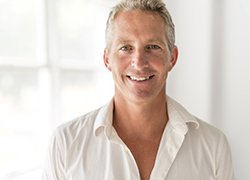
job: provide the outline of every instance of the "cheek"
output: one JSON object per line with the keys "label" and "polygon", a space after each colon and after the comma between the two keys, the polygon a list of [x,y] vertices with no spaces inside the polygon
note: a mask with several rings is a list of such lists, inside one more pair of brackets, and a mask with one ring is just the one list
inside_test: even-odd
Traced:
{"label": "cheek", "polygon": [[168,62],[165,58],[165,60],[160,63],[160,61],[157,65],[157,67],[155,66],[154,68],[162,75],[159,75],[163,78],[161,79],[166,79],[168,74],[171,69],[171,64],[170,66],[169,60]]}
{"label": "cheek", "polygon": [[163,61],[163,66],[164,66],[167,72],[169,72],[172,68],[171,58],[169,57],[170,58],[165,58],[164,63]]}
{"label": "cheek", "polygon": [[161,57],[157,59],[154,63],[154,67],[160,71],[164,73],[164,72],[168,72],[171,67],[170,60],[167,58]]}
{"label": "cheek", "polygon": [[117,78],[123,74],[123,66],[119,59],[112,59],[111,63],[110,64],[110,71],[111,71],[114,78]]}
{"label": "cheek", "polygon": [[117,55],[113,57],[112,60],[111,64],[111,68],[117,72],[121,72],[125,70],[126,70],[126,69],[129,65],[130,64],[128,60],[129,59],[123,56],[122,56]]}

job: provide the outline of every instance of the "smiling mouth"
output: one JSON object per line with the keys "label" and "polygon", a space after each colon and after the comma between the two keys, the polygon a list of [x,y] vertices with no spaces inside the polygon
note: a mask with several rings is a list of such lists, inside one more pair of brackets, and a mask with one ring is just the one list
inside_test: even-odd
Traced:
{"label": "smiling mouth", "polygon": [[133,81],[141,82],[144,81],[151,79],[154,75],[144,76],[139,76],[127,75],[127,77],[131,79]]}

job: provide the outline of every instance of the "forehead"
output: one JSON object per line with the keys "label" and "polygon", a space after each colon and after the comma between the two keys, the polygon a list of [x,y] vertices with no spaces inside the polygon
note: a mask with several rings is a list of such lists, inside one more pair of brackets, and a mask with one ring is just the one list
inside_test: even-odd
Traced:
{"label": "forehead", "polygon": [[164,20],[158,13],[150,11],[138,10],[130,10],[128,11],[123,11],[117,14],[115,18],[114,19],[114,26],[118,27],[122,26],[124,28],[135,28],[141,26],[142,26],[145,28],[152,28],[164,30],[165,26],[165,24]]}
{"label": "forehead", "polygon": [[114,19],[119,20],[120,18],[122,19],[126,17],[130,19],[136,17],[137,17],[136,19],[140,18],[144,18],[150,20],[160,19],[163,20],[163,19],[160,15],[159,13],[152,11],[143,10],[137,9],[134,9],[130,10],[124,10],[119,12],[115,15]]}
{"label": "forehead", "polygon": [[112,39],[116,37],[117,36],[127,38],[131,38],[162,39],[166,39],[166,28],[164,20],[158,13],[149,11],[137,10],[131,10],[127,11],[124,11],[117,14],[113,22],[112,33],[113,38]]}

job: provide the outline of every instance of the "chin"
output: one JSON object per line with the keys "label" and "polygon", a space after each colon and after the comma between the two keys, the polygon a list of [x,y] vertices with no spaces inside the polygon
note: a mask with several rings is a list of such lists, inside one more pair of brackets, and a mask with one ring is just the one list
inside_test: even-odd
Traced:
{"label": "chin", "polygon": [[141,103],[149,102],[150,101],[154,101],[152,100],[156,99],[157,95],[151,92],[136,92],[138,93],[129,94],[128,100],[129,99],[134,102]]}

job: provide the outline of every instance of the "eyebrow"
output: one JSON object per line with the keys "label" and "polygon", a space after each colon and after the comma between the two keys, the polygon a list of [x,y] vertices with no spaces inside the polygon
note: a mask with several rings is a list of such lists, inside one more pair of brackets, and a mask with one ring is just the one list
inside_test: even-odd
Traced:
{"label": "eyebrow", "polygon": [[120,38],[120,40],[119,38],[117,42],[120,44],[129,44],[133,42],[134,41],[128,40],[127,40]]}

